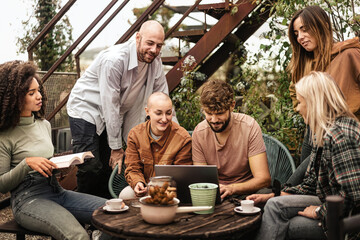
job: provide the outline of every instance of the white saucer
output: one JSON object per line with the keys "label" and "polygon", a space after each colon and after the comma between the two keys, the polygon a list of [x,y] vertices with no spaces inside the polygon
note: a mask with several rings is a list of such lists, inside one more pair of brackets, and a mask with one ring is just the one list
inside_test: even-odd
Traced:
{"label": "white saucer", "polygon": [[125,207],[121,209],[112,209],[105,205],[103,208],[103,210],[107,211],[108,212],[121,212],[125,211],[129,209],[129,206],[125,205]]}
{"label": "white saucer", "polygon": [[235,207],[234,210],[236,212],[243,215],[252,215],[257,213],[261,211],[261,209],[257,207],[255,207],[254,206],[253,211],[247,212],[249,211],[244,212],[246,211],[243,211],[241,206],[237,206],[239,207]]}

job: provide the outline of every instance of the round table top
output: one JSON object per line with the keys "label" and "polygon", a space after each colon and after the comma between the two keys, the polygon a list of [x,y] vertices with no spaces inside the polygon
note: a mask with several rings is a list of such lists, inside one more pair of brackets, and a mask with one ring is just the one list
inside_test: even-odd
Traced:
{"label": "round table top", "polygon": [[235,205],[226,200],[221,204],[216,206],[213,214],[204,215],[192,213],[177,213],[175,219],[172,223],[164,225],[155,225],[147,223],[141,218],[140,208],[129,206],[129,210],[118,213],[111,213],[100,208],[93,212],[92,222],[96,228],[113,236],[129,239],[203,239],[224,239],[233,237],[234,235],[239,236],[243,235],[259,227],[261,219],[261,213],[257,213],[253,215],[240,215],[234,211]]}

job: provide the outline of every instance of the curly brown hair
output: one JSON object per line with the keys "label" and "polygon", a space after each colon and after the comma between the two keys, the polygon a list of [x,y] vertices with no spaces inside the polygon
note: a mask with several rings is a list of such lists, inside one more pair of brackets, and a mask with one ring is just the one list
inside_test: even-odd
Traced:
{"label": "curly brown hair", "polygon": [[222,112],[230,109],[231,106],[234,101],[234,92],[232,88],[229,84],[224,81],[217,79],[213,80],[208,80],[203,86],[200,97],[200,102],[203,110],[210,112]]}
{"label": "curly brown hair", "polygon": [[13,127],[17,126],[20,120],[20,116],[21,110],[25,103],[25,97],[28,92],[30,85],[34,77],[37,80],[39,85],[43,103],[41,109],[37,112],[33,112],[36,119],[43,119],[45,114],[45,110],[47,97],[41,81],[39,77],[36,73],[37,68],[33,63],[16,60],[16,61],[7,62],[0,65],[0,130],[4,130]]}

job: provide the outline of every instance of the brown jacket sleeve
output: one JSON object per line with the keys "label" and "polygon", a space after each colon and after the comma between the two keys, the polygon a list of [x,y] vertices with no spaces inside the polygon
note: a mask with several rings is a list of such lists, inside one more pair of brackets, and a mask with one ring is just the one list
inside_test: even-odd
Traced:
{"label": "brown jacket sleeve", "polygon": [[173,163],[175,165],[193,165],[192,156],[192,140],[190,136],[187,138],[186,138],[183,144],[183,145],[177,154]]}
{"label": "brown jacket sleeve", "polygon": [[146,183],[143,172],[144,172],[144,165],[142,161],[141,160],[140,155],[137,149],[138,142],[136,138],[136,134],[131,130],[129,133],[128,137],[125,161],[125,163],[127,167],[125,171],[125,176],[126,180],[133,189],[136,185],[136,183],[141,182]]}

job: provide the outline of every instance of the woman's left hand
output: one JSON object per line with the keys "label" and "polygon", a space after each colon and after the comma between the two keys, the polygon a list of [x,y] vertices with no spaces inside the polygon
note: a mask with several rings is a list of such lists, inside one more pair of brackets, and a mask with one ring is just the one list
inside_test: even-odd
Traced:
{"label": "woman's left hand", "polygon": [[51,161],[45,158],[41,157],[29,157],[25,159],[26,162],[30,168],[38,172],[44,176],[46,177],[51,176],[52,176],[52,170],[55,168],[57,168],[57,165]]}
{"label": "woman's left hand", "polygon": [[316,210],[317,207],[318,207],[320,206],[315,206],[311,205],[312,206],[306,207],[303,211],[299,211],[298,213],[299,215],[313,219],[318,219],[318,217],[315,210]]}

